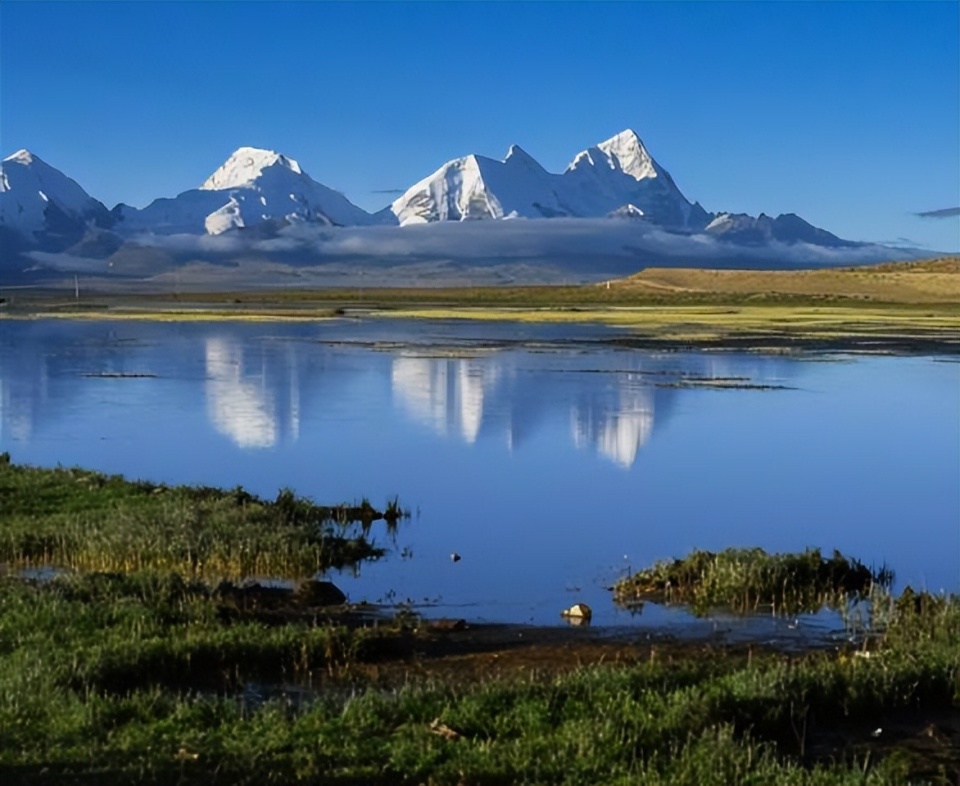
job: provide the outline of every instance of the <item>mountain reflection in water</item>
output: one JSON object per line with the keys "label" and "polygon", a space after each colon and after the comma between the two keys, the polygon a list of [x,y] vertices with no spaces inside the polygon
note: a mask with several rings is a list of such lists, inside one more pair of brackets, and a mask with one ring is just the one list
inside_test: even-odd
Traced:
{"label": "mountain reflection in water", "polygon": [[[273,335],[249,336],[250,330],[229,331],[214,325],[203,331],[174,329],[175,352],[122,334],[156,332],[143,325],[103,328],[95,340],[85,336],[93,326],[59,324],[39,329],[30,341],[6,347],[0,368],[0,436],[15,442],[29,442],[37,421],[60,414],[63,400],[83,396],[98,383],[92,379],[67,381],[64,376],[145,374],[182,376],[202,362],[204,408],[212,428],[243,450],[269,449],[299,440],[304,408],[330,406],[338,391],[388,384],[391,407],[402,416],[440,436],[473,444],[483,436],[502,440],[511,451],[546,424],[568,422],[570,444],[581,450],[590,449],[621,467],[632,467],[640,450],[653,434],[655,421],[669,416],[674,398],[683,393],[666,385],[684,377],[708,378],[749,374],[752,382],[780,381],[795,371],[795,364],[771,359],[734,361],[710,355],[666,356],[638,352],[528,351],[522,348],[463,350],[467,357],[431,355],[426,347],[400,348],[388,354],[365,347],[299,342]],[[51,334],[61,334],[70,326],[76,330],[63,341],[50,342]],[[340,397],[333,409],[350,409],[351,399]],[[98,382],[119,393],[117,378]],[[201,332],[196,341],[178,342],[189,332]],[[144,387],[148,381],[140,379],[129,382]],[[52,392],[50,377],[57,378]]]}
{"label": "mountain reflection in water", "polygon": [[244,356],[244,346],[238,342],[221,336],[206,339],[205,346],[206,379],[205,388],[208,417],[220,433],[228,437],[240,448],[269,448],[277,442],[280,426],[276,393],[283,386],[277,381],[286,376],[286,421],[288,438],[294,442],[298,437],[300,418],[299,406],[300,388],[297,377],[297,366],[290,356],[279,359],[280,369],[272,368],[269,375],[265,358],[261,356],[258,363],[250,363]]}
{"label": "mountain reflection in water", "polygon": [[[480,358],[454,359],[401,355],[392,360],[391,381],[394,400],[407,416],[442,435],[458,437],[468,444],[475,442],[484,423],[488,433],[500,433],[511,450],[525,432],[524,423],[534,419],[532,408],[523,405],[539,382],[532,374],[518,373],[516,358],[491,353]],[[541,415],[569,410],[571,438],[577,449],[591,448],[622,467],[631,467],[638,451],[651,435],[654,422],[654,389],[637,374],[617,373],[613,384],[617,393],[611,398],[609,388],[589,384],[570,389],[558,385],[557,396],[546,395],[544,391],[532,396]],[[544,370],[543,374],[558,373]]]}
{"label": "mountain reflection in water", "polygon": [[448,614],[508,621],[557,622],[559,610],[578,600],[594,606],[594,624],[622,623],[605,590],[624,570],[700,549],[757,546],[769,551],[840,550],[869,564],[891,564],[899,582],[920,589],[960,589],[960,452],[960,416],[956,404],[960,366],[920,357],[781,357],[746,353],[658,352],[617,348],[603,341],[621,333],[610,327],[343,320],[293,324],[93,322],[0,320],[0,448],[21,463],[77,465],[161,482],[237,486],[271,498],[285,486],[325,504],[366,498],[379,505],[396,496],[419,515],[389,549],[416,555],[365,566],[360,577],[336,578],[352,600],[440,598]]}

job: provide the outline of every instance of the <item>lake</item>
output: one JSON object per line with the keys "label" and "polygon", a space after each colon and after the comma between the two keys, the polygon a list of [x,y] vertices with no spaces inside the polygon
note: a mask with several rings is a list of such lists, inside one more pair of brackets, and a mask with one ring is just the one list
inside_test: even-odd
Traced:
{"label": "lake", "polygon": [[310,323],[168,323],[35,320],[0,322],[0,448],[21,464],[74,465],[168,483],[240,486],[270,498],[286,486],[323,504],[367,498],[379,508],[396,495],[412,515],[393,540],[380,536],[392,554],[352,575],[331,576],[353,601],[412,604],[425,614],[491,621],[561,624],[558,611],[580,600],[594,607],[594,625],[697,624],[681,613],[648,606],[638,615],[615,609],[607,589],[624,572],[698,549],[756,546],[772,551],[836,548],[875,567],[885,563],[895,569],[898,586],[960,592],[960,367],[955,358],[828,355],[778,356],[728,352],[656,352],[627,349],[608,343],[622,328],[346,318]]}

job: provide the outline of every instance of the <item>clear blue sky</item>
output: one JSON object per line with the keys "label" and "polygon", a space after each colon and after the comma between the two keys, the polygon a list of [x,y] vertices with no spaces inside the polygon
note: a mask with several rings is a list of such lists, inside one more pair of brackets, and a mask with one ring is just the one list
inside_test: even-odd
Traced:
{"label": "clear blue sky", "polygon": [[552,171],[561,171],[577,151],[632,126],[687,196],[713,211],[792,212],[849,239],[886,241],[903,237],[942,251],[960,249],[960,219],[918,218],[913,213],[960,206],[960,2],[940,2],[433,3],[41,2],[2,0],[0,4],[0,149],[5,156],[24,146],[75,179],[109,207],[119,201],[137,205],[196,186],[239,145],[273,148],[297,159],[308,173],[368,209],[379,209],[394,197],[378,190],[407,188],[449,159],[474,152],[499,157],[516,142]]}

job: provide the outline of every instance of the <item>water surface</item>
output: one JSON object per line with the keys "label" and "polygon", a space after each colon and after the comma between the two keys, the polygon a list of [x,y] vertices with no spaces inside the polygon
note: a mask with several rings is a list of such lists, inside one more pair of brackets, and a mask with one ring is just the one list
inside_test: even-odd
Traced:
{"label": "water surface", "polygon": [[[960,365],[943,358],[839,356],[794,358],[728,352],[664,353],[613,348],[602,341],[622,332],[608,327],[349,320],[302,324],[151,324],[6,320],[0,323],[0,448],[20,463],[78,465],[157,481],[245,487],[270,498],[287,486],[324,504],[368,498],[377,506],[396,495],[415,514],[390,546],[392,556],[351,576],[333,576],[352,601],[413,602],[432,615],[557,624],[559,610],[579,600],[594,606],[596,624],[651,624],[663,620],[649,605],[638,617],[614,609],[606,588],[627,570],[699,549],[757,545],[771,551],[836,548],[872,564],[891,564],[900,586],[960,591]],[[704,378],[739,387],[704,387]]]}

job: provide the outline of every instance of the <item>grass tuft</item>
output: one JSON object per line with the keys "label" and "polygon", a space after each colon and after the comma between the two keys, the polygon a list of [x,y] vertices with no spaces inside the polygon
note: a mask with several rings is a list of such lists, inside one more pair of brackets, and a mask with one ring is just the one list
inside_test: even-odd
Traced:
{"label": "grass tuft", "polygon": [[856,560],[845,557],[835,550],[831,558],[824,558],[819,549],[811,549],[799,554],[770,554],[759,548],[747,549],[729,549],[718,553],[696,550],[683,559],[659,562],[617,582],[613,590],[616,603],[627,606],[649,600],[662,603],[678,603],[688,605],[696,614],[704,614],[714,609],[723,609],[741,613],[748,613],[764,608],[780,614],[791,614],[816,611],[824,607],[845,608],[851,599],[863,599],[869,596],[874,587],[889,588],[893,581],[893,572],[885,566],[874,572]]}

